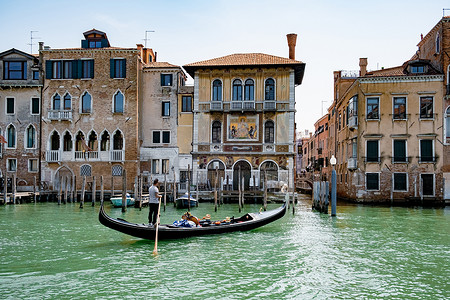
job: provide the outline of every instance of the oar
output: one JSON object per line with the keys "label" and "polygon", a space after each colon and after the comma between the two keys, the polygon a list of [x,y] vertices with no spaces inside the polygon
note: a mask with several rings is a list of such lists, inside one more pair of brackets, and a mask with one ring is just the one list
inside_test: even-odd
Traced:
{"label": "oar", "polygon": [[158,231],[160,219],[160,215],[161,199],[159,198],[158,212],[156,225],[155,234],[155,244],[154,249],[152,253],[154,255],[158,255],[157,247],[158,239]]}

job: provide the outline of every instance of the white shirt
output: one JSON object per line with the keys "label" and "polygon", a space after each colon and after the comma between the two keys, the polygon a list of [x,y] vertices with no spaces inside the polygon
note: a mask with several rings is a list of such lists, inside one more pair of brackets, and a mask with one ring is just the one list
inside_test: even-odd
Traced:
{"label": "white shirt", "polygon": [[159,197],[156,196],[159,192],[158,188],[154,185],[152,185],[149,189],[149,203],[153,203],[158,204],[159,202]]}

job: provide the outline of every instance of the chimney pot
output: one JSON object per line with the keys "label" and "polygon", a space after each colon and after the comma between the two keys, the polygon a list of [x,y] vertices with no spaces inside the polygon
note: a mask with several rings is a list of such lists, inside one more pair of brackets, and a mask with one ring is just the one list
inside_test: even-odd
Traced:
{"label": "chimney pot", "polygon": [[359,62],[360,70],[359,75],[361,76],[365,76],[367,72],[368,59],[366,58],[360,58]]}
{"label": "chimney pot", "polygon": [[292,34],[287,34],[287,39],[289,50],[289,59],[291,59],[295,60],[295,51],[297,36],[297,34],[291,33]]}

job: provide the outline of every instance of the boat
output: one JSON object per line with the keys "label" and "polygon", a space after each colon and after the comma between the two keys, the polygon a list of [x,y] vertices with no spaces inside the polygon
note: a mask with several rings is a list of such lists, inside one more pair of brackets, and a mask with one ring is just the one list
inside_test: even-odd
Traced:
{"label": "boat", "polygon": [[176,208],[188,208],[189,206],[192,207],[197,207],[198,205],[198,201],[190,195],[190,203],[189,205],[188,198],[188,194],[187,191],[184,195],[176,199]]}
{"label": "boat", "polygon": [[[267,211],[262,211],[255,213],[248,213],[239,218],[231,218],[228,223],[219,223],[217,226],[214,221],[208,225],[204,224],[198,227],[178,227],[171,224],[162,224],[158,226],[158,239],[176,239],[215,234],[220,234],[238,231],[246,231],[261,227],[282,218],[286,212],[286,202],[282,206],[276,209]],[[102,204],[99,213],[99,219],[100,223],[107,227],[126,234],[143,239],[154,240],[155,236],[155,226],[148,224],[140,224],[132,223],[120,218],[116,219],[107,215]]]}
{"label": "boat", "polygon": [[[122,195],[118,195],[110,198],[111,202],[112,203],[114,207],[122,207]],[[131,197],[131,196],[128,192],[126,195],[126,205],[129,206],[133,206],[135,203],[135,199]]]}

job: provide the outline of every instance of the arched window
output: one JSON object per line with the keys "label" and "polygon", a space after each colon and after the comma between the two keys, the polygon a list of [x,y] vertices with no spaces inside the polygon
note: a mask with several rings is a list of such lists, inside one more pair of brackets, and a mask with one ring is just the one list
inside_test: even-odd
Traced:
{"label": "arched window", "polygon": [[70,133],[66,131],[63,138],[63,151],[72,151],[73,146],[72,141],[72,137]]}
{"label": "arched window", "polygon": [[118,130],[117,130],[114,135],[113,138],[113,150],[123,150],[123,138],[122,133]]}
{"label": "arched window", "polygon": [[446,110],[446,111],[445,117],[446,121],[445,125],[446,123],[445,132],[446,130],[445,136],[448,144],[450,141],[450,105]]}
{"label": "arched window", "polygon": [[100,152],[101,151],[109,151],[110,149],[110,137],[108,132],[106,131],[105,130],[101,136]]}
{"label": "arched window", "polygon": [[278,167],[274,162],[270,161],[266,161],[262,163],[260,167],[260,171],[261,183],[264,184],[265,180],[265,176],[267,176],[267,181],[278,181]]}
{"label": "arched window", "polygon": [[221,122],[217,121],[214,121],[212,125],[212,143],[221,143]]}
{"label": "arched window", "polygon": [[31,125],[29,125],[26,131],[26,148],[30,149],[31,148],[36,148],[36,132],[35,128]]}
{"label": "arched window", "polygon": [[92,99],[91,95],[87,92],[85,92],[82,96],[82,109],[81,113],[91,113],[92,109]]}
{"label": "arched window", "polygon": [[64,110],[71,110],[72,105],[71,104],[71,97],[69,93],[66,93],[64,96]]}
{"label": "arched window", "polygon": [[254,100],[254,82],[252,79],[248,79],[245,81],[244,92],[244,100]]}
{"label": "arched window", "polygon": [[124,111],[124,95],[119,91],[117,91],[114,95],[113,112],[116,113],[123,113]]}
{"label": "arched window", "polygon": [[93,130],[89,135],[88,147],[93,150],[96,151],[97,151],[98,144],[97,139],[97,135]]}
{"label": "arched window", "polygon": [[16,146],[16,130],[14,126],[12,124],[8,126],[7,131],[7,148],[15,148]]}
{"label": "arched window", "polygon": [[265,85],[265,100],[275,100],[275,81],[271,78],[267,79],[266,78]]}
{"label": "arched window", "polygon": [[85,148],[86,147],[82,144],[85,144],[85,139],[84,134],[80,131],[79,131],[76,136],[75,143],[75,151],[83,151]]}
{"label": "arched window", "polygon": [[50,141],[50,150],[59,150],[60,148],[60,139],[59,134],[55,131],[54,131],[51,136]]}
{"label": "arched window", "polygon": [[91,166],[86,164],[87,165],[82,165],[80,168],[80,175],[83,176],[92,176],[92,168]]}
{"label": "arched window", "polygon": [[233,82],[233,96],[232,100],[242,100],[242,81],[239,79],[235,79]]}
{"label": "arched window", "polygon": [[222,82],[218,79],[217,79],[213,81],[213,91],[212,100],[215,101],[222,101]]}
{"label": "arched window", "polygon": [[59,94],[55,94],[53,97],[52,101],[53,109],[54,110],[60,110],[61,105],[60,104],[60,96]]}
{"label": "arched window", "polygon": [[265,123],[264,136],[264,142],[267,143],[274,143],[274,122],[272,121],[268,121]]}

